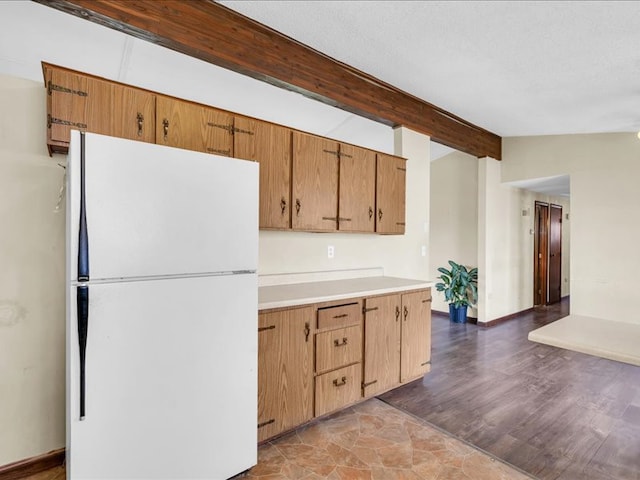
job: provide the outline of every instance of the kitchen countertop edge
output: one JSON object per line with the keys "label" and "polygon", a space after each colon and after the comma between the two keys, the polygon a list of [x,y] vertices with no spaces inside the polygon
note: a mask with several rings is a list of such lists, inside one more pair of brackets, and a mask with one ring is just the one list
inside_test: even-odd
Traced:
{"label": "kitchen countertop edge", "polygon": [[259,287],[258,292],[259,299],[258,304],[259,311],[308,305],[354,298],[396,293],[400,292],[432,288],[435,282],[431,281],[410,279],[384,276],[385,277],[372,277],[279,285]]}

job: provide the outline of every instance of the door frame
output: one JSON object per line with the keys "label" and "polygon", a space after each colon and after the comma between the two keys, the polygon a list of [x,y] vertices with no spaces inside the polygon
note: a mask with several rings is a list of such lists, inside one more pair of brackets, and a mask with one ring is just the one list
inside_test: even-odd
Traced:
{"label": "door frame", "polygon": [[[551,231],[551,209],[555,208],[560,210],[560,219],[559,246],[560,290],[562,285],[562,228],[563,206],[549,202],[535,201],[534,206],[535,215],[534,220],[534,252],[533,259],[534,263],[533,267],[533,306],[545,305],[550,305],[550,271]],[[539,231],[541,223],[543,226],[543,231]],[[563,296],[560,291],[559,300]]]}

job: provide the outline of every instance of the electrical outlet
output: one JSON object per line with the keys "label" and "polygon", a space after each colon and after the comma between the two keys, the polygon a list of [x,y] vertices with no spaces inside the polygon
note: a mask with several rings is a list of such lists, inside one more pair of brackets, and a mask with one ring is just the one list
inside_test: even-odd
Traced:
{"label": "electrical outlet", "polygon": [[333,245],[329,245],[327,248],[327,256],[329,259],[334,258],[335,252],[334,246]]}

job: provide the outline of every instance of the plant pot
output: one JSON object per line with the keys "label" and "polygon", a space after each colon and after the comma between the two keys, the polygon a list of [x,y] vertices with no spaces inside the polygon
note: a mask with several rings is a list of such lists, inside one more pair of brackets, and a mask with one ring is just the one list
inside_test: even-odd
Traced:
{"label": "plant pot", "polygon": [[449,304],[449,308],[450,320],[455,323],[467,323],[467,305],[462,305],[457,307],[453,304]]}

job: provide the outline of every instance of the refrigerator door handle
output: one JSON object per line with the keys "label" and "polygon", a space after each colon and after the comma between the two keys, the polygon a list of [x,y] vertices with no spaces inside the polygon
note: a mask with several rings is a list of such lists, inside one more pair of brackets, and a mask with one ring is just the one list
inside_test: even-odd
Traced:
{"label": "refrigerator door handle", "polygon": [[88,327],[89,301],[89,286],[77,286],[77,320],[79,347],[80,365],[80,420],[84,420],[85,416],[85,379],[86,357],[86,351]]}
{"label": "refrigerator door handle", "polygon": [[89,251],[86,212],[86,198],[85,175],[85,134],[81,132],[80,137],[80,200],[79,223],[78,261],[78,270],[77,274],[79,282],[85,281],[89,281]]}

